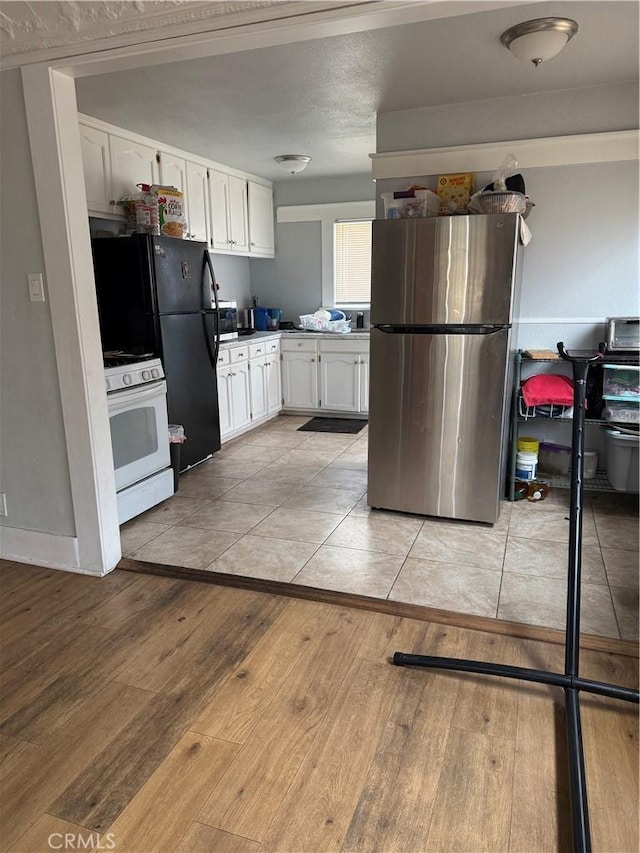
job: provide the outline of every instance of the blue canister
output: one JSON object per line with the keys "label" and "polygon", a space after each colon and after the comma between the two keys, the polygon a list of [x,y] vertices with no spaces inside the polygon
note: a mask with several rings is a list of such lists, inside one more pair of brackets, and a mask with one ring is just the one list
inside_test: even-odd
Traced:
{"label": "blue canister", "polygon": [[269,314],[267,308],[258,307],[253,308],[255,329],[259,331],[267,331],[269,327]]}

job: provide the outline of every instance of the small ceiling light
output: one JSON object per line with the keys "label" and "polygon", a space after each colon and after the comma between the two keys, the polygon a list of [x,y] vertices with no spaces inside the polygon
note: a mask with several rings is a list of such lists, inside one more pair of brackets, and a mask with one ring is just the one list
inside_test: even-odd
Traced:
{"label": "small ceiling light", "polygon": [[292,174],[296,174],[304,170],[311,161],[311,156],[294,154],[278,155],[274,158],[278,165],[286,171]]}
{"label": "small ceiling light", "polygon": [[553,17],[547,17],[520,23],[505,31],[500,38],[501,42],[519,59],[532,62],[536,68],[543,62],[557,55],[578,31],[578,24],[573,19]]}

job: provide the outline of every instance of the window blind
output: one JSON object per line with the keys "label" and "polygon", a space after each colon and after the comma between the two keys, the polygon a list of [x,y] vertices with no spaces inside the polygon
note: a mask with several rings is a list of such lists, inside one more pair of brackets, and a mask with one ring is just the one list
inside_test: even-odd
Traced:
{"label": "window blind", "polygon": [[371,289],[371,237],[372,231],[371,220],[337,221],[334,226],[334,252],[335,304],[369,304]]}

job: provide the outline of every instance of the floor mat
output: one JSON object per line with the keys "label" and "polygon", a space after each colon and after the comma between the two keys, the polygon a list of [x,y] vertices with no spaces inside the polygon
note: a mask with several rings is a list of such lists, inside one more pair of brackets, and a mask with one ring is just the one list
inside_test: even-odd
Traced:
{"label": "floor mat", "polygon": [[309,431],[325,433],[338,433],[355,434],[361,431],[368,423],[368,419],[351,419],[315,417],[297,429],[299,431]]}

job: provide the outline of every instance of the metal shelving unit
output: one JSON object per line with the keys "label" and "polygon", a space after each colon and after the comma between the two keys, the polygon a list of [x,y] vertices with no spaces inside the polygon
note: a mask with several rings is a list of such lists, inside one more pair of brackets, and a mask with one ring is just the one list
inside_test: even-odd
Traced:
{"label": "metal shelving unit", "polygon": [[[571,423],[573,418],[567,417],[539,418],[522,416],[520,412],[520,387],[522,375],[522,361],[529,364],[544,363],[555,363],[562,364],[562,359],[532,359],[525,356],[522,350],[518,350],[515,357],[510,445],[510,465],[508,481],[507,497],[511,501],[515,500],[515,479],[518,428],[520,423],[527,423],[533,420],[543,420],[552,422]],[[615,491],[607,479],[606,471],[599,469],[595,477],[584,481],[584,490],[589,491]],[[570,472],[568,476],[540,474],[535,480],[552,487],[568,489],[572,486]],[[602,420],[590,419],[585,419],[585,425],[606,426],[611,424]]]}

